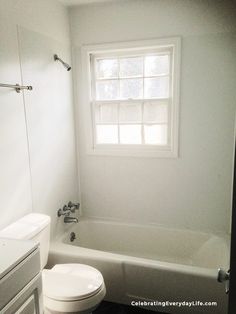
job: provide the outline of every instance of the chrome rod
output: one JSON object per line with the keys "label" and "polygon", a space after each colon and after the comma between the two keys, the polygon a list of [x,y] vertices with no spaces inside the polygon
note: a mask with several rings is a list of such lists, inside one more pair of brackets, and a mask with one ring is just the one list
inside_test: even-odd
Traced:
{"label": "chrome rod", "polygon": [[0,83],[0,87],[11,88],[15,89],[15,90],[18,94],[20,91],[25,89],[26,90],[31,90],[34,88],[31,86],[22,86],[18,84],[13,85],[11,84],[6,84]]}

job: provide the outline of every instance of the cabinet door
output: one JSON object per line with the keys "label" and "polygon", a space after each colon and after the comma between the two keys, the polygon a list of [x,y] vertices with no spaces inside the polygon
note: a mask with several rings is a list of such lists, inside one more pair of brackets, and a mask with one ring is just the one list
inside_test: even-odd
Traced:
{"label": "cabinet door", "polygon": [[12,299],[1,311],[0,309],[0,314],[43,314],[42,297],[42,288],[41,273],[40,273],[24,287],[21,292],[17,294],[17,296]]}
{"label": "cabinet door", "polygon": [[34,294],[30,296],[23,304],[15,313],[16,314],[36,314],[36,305],[37,300],[35,300],[35,296]]}

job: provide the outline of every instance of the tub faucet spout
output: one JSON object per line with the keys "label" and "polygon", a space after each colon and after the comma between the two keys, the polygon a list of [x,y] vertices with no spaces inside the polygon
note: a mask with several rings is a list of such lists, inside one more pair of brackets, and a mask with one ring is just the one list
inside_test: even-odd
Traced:
{"label": "tub faucet spout", "polygon": [[78,219],[75,217],[65,216],[64,219],[64,223],[78,223]]}

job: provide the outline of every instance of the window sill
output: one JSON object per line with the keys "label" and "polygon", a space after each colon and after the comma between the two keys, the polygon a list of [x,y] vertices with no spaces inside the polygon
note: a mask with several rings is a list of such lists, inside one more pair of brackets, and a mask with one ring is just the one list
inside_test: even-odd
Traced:
{"label": "window sill", "polygon": [[178,151],[173,149],[172,151],[169,147],[168,150],[166,147],[162,149],[154,147],[148,147],[142,148],[132,147],[132,145],[126,148],[119,148],[121,147],[113,148],[106,148],[103,144],[101,148],[97,146],[93,148],[87,150],[87,154],[89,155],[98,156],[104,156],[125,157],[134,157],[155,158],[178,158]]}

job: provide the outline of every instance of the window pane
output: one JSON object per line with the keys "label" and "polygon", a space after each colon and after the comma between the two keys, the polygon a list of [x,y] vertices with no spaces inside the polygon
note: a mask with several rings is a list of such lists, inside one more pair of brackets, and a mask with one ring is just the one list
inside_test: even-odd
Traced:
{"label": "window pane", "polygon": [[96,92],[97,100],[110,100],[117,99],[118,97],[118,84],[119,86],[118,80],[110,80],[108,81],[98,81],[96,84]]}
{"label": "window pane", "polygon": [[120,59],[120,76],[123,77],[144,76],[143,75],[143,58],[141,57],[132,57],[128,58],[124,58]]}
{"label": "window pane", "polygon": [[100,144],[117,144],[118,142],[118,126],[116,125],[97,125],[96,127],[97,139],[97,143]]}
{"label": "window pane", "polygon": [[120,104],[119,113],[119,121],[122,122],[141,122],[142,118],[142,110],[141,103],[126,104],[126,103],[124,104]]}
{"label": "window pane", "polygon": [[118,121],[118,105],[116,104],[97,104],[96,106],[95,113],[95,117],[96,123],[117,123]]}
{"label": "window pane", "polygon": [[123,144],[141,144],[142,140],[141,133],[141,125],[120,125],[120,143]]}
{"label": "window pane", "polygon": [[163,145],[167,145],[167,125],[145,125],[144,128],[144,136],[145,144],[152,144]]}
{"label": "window pane", "polygon": [[137,99],[142,98],[143,94],[143,80],[141,79],[124,79],[120,81],[120,88],[121,98],[124,99]]}
{"label": "window pane", "polygon": [[144,83],[145,87],[145,98],[168,98],[169,96],[169,77],[159,77],[155,78],[146,78]]}
{"label": "window pane", "polygon": [[144,122],[166,123],[167,123],[168,119],[168,105],[166,104],[161,103],[157,103],[153,102],[155,103],[144,103]]}
{"label": "window pane", "polygon": [[116,59],[104,59],[102,60],[96,60],[96,69],[97,77],[100,78],[109,78],[118,77],[118,60]]}
{"label": "window pane", "polygon": [[145,76],[151,76],[156,75],[169,74],[169,56],[167,55],[161,55],[159,56],[146,56],[145,59]]}

